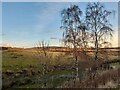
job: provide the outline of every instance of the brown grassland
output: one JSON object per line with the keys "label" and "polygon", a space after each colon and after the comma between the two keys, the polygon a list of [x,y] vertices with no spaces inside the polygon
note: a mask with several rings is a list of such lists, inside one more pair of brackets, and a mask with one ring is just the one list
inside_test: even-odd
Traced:
{"label": "brown grassland", "polygon": [[[47,55],[45,58],[42,53],[38,55],[37,54],[36,50],[34,48],[30,49],[22,49],[10,48],[12,49],[4,50],[2,52],[2,68],[3,78],[2,76],[3,82],[3,88],[47,88],[54,88],[58,87],[67,88],[87,88],[104,87],[102,88],[109,87],[115,87],[119,88],[120,86],[120,63],[119,50],[117,49],[109,49],[105,52],[101,50],[99,56],[100,60],[96,61],[93,60],[93,54],[94,50],[90,52],[90,49],[87,53],[87,57],[80,51],[78,51],[79,65],[79,76],[80,80],[79,82],[75,80],[75,63],[74,65],[75,60],[71,52],[72,51],[71,49],[68,51],[64,49],[58,48],[51,48],[47,51]],[[44,67],[44,63],[47,63],[45,64],[45,69]]]}

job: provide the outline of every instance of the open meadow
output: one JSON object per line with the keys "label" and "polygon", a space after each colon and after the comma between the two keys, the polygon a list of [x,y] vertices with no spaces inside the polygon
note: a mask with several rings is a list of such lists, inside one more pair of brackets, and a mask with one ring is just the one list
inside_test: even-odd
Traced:
{"label": "open meadow", "polygon": [[[2,76],[3,82],[3,88],[42,88],[46,87],[50,88],[61,87],[71,87],[75,86],[74,84],[75,76],[75,61],[71,54],[67,52],[48,52],[47,55],[49,56],[45,57],[37,55],[36,50],[30,50],[24,49],[22,50],[6,50],[2,52],[3,59],[2,60],[2,72],[3,78]],[[80,83],[76,82],[78,86],[77,85],[76,87],[81,87],[81,84],[83,81],[84,83],[87,79],[87,82],[91,82],[93,80],[88,77],[94,72],[87,70],[90,68],[95,68],[96,66],[94,61],[92,60],[84,60],[87,58],[83,57],[85,58],[79,58],[79,76],[81,81],[82,82]],[[108,87],[106,83],[110,82],[114,83],[115,86],[118,87],[118,83],[120,83],[120,77],[116,75],[118,72],[115,71],[118,70],[120,71],[120,63],[116,62],[117,63],[107,64],[110,66],[106,68],[104,64],[103,66],[105,67],[102,69],[97,70],[98,77],[97,75],[96,78],[100,77],[100,75],[107,75],[107,73],[115,72],[115,75],[117,76],[112,75],[114,76],[109,77],[111,74],[107,76],[108,79],[105,83],[106,87]],[[112,54],[114,55],[110,55],[110,59],[113,56],[112,60],[109,61],[115,61],[120,60],[120,56],[119,58],[118,55]],[[96,87],[105,87],[98,79],[98,86]],[[46,66],[43,65],[45,64],[42,64],[46,62]],[[91,87],[93,86],[89,86],[87,87]],[[101,63],[100,61],[99,65]],[[45,69],[43,68],[44,66],[45,68]]]}

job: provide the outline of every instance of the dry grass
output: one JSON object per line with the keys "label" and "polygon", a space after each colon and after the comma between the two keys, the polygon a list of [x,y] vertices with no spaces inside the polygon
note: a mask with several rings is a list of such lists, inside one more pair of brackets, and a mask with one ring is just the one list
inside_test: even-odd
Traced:
{"label": "dry grass", "polygon": [[101,75],[97,75],[94,79],[90,79],[90,78],[86,80],[78,82],[76,81],[70,81],[69,83],[65,83],[63,86],[63,87],[68,88],[74,88],[72,87],[77,88],[105,88],[103,87],[107,88],[111,87],[110,88],[118,87],[117,86],[120,81],[120,68],[118,69],[116,69],[110,70],[106,72],[105,72]]}

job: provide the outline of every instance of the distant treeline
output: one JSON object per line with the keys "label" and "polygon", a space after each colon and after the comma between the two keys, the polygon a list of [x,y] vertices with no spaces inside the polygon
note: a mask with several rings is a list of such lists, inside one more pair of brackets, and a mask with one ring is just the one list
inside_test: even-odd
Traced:
{"label": "distant treeline", "polygon": [[[50,47],[46,47],[46,50],[51,51],[72,51],[73,48],[63,47],[56,47],[52,46]],[[10,49],[15,50],[21,50],[25,48],[19,48],[13,47],[0,47],[0,50],[6,50]],[[109,49],[114,50],[116,49],[118,52],[120,48],[120,47],[112,47],[110,48],[101,48],[98,50],[106,49],[108,49],[111,50]],[[32,48],[26,48],[27,49],[34,49],[38,48],[42,50],[42,47],[34,47]],[[91,47],[91,48],[86,49],[89,51],[94,50],[95,49]],[[78,51],[81,51],[83,49],[79,48]]]}
{"label": "distant treeline", "polygon": [[[44,48],[46,51],[59,52],[72,52],[73,50],[73,48],[65,47],[57,47],[51,46],[53,47],[44,47]],[[120,48],[118,47],[112,47],[110,48],[99,48],[100,51],[103,51],[104,49],[113,51],[117,52],[115,51],[119,52],[120,50],[119,51]],[[41,47],[34,47],[32,48],[26,48],[30,50],[31,49],[31,50],[38,49],[42,50],[43,48]],[[94,52],[95,48],[87,48],[87,52]],[[82,48],[77,48],[77,51],[82,51]]]}
{"label": "distant treeline", "polygon": [[24,48],[20,48],[12,47],[0,47],[0,50],[22,50]]}
{"label": "distant treeline", "polygon": [[7,50],[12,47],[0,47],[0,50]]}

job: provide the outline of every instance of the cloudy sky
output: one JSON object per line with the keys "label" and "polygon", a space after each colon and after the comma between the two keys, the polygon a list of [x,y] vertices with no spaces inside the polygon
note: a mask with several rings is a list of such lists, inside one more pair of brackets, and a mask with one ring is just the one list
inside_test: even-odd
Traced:
{"label": "cloudy sky", "polygon": [[[72,3],[64,2],[42,2],[15,2],[3,2],[2,7],[2,30],[3,44],[9,45],[8,44],[15,46],[22,47],[32,47],[39,41],[45,40],[46,41],[50,43],[50,45],[55,45],[59,46],[60,44],[60,42],[59,42],[62,36],[62,30],[60,30],[61,22],[61,18],[60,13],[63,9],[68,7],[72,4],[78,5],[81,9],[83,12],[83,17],[84,15],[84,14],[87,2],[70,2]],[[115,10],[116,13],[115,16],[116,17],[110,16],[110,21],[113,26],[113,27],[115,30],[113,40],[112,42],[113,46],[117,46],[117,36],[118,11],[118,4],[114,2],[110,3],[106,2],[108,3],[102,3],[108,11],[109,10]],[[52,38],[56,38],[57,39],[52,39]]]}

